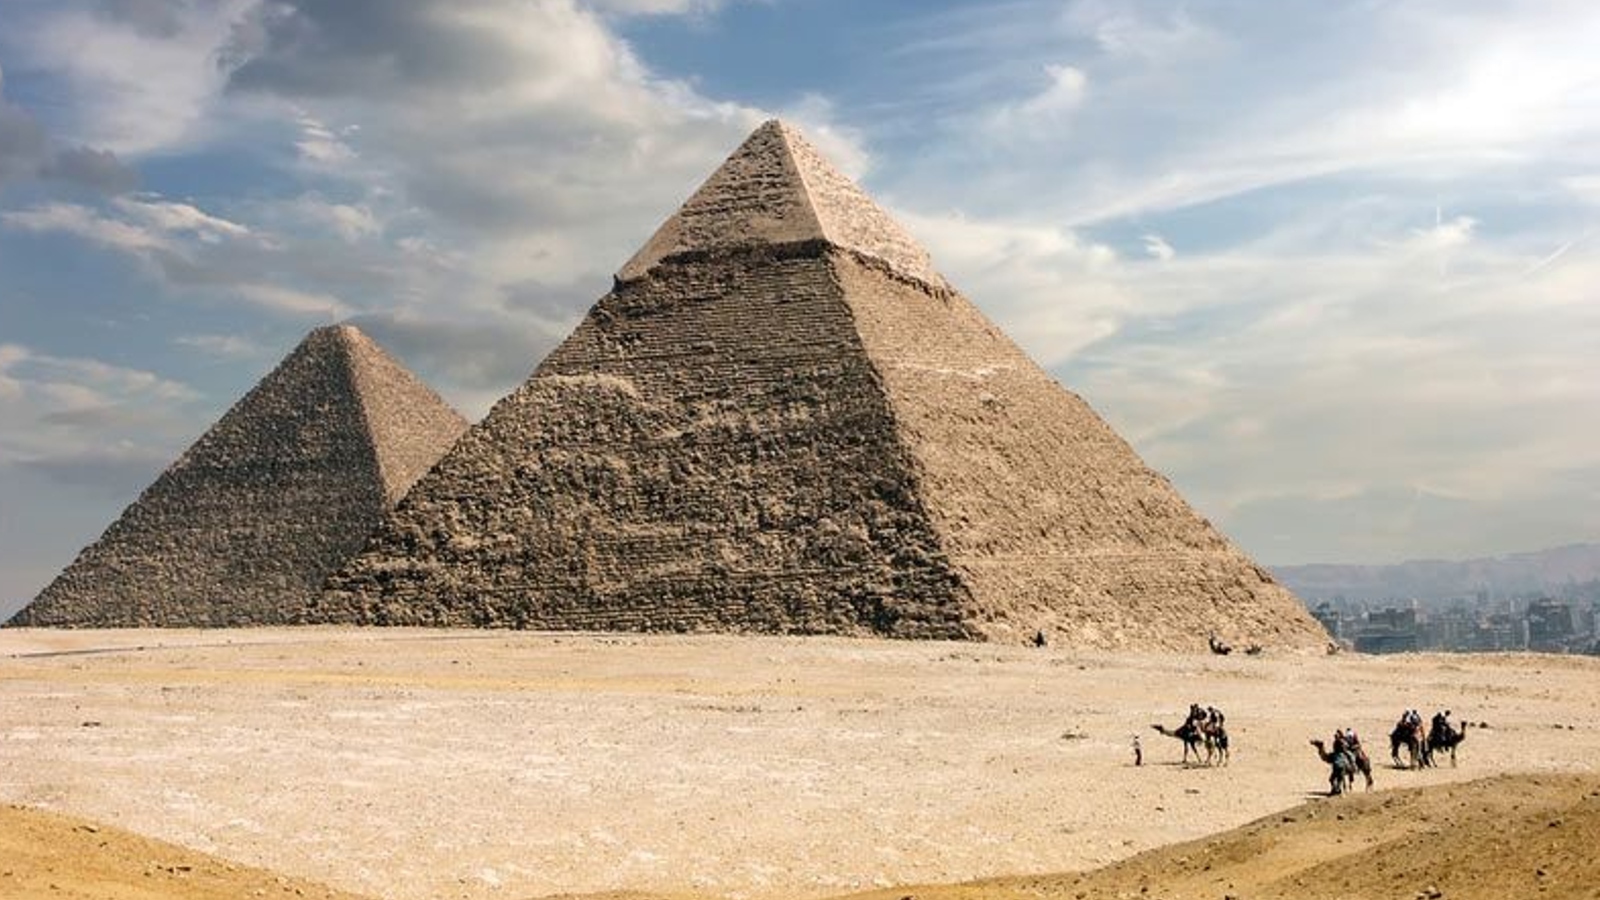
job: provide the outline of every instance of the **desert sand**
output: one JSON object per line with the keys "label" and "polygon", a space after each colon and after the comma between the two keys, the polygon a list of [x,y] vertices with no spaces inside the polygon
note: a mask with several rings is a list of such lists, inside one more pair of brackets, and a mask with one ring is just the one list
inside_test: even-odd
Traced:
{"label": "desert sand", "polygon": [[[1592,776],[1600,744],[1600,660],[1538,656],[1272,657],[1104,654],[988,645],[801,638],[266,629],[234,631],[0,631],[0,801],[70,815],[337,890],[398,900],[535,896],[624,890],[723,897],[820,897],[893,886],[1091,870],[1169,845],[1206,838],[1303,804],[1327,785],[1307,740],[1348,724],[1362,731],[1379,767],[1373,796],[1320,800],[1311,809],[1386,810],[1400,788],[1457,784],[1502,773],[1532,773],[1499,792],[1522,803],[1580,802],[1588,781],[1559,782],[1558,775]],[[1391,771],[1382,735],[1403,707],[1448,708],[1473,726],[1455,769]],[[1191,701],[1226,709],[1235,749],[1228,767],[1181,767],[1178,744],[1149,730],[1153,721],[1175,725]],[[1462,788],[1448,788],[1434,817],[1472,812],[1495,823],[1511,822]],[[1131,738],[1143,740],[1147,765],[1132,766]],[[1267,817],[1259,827],[1274,835],[1291,825]]]}

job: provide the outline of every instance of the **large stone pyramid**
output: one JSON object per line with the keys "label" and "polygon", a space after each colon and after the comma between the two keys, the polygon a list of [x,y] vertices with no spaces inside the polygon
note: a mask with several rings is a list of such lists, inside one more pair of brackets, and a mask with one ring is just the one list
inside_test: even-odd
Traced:
{"label": "large stone pyramid", "polygon": [[641,630],[725,630],[1021,640],[1042,632],[1075,646],[1195,649],[1214,633],[1226,641],[1321,647],[1327,636],[1294,598],[1205,521],[1079,398],[1060,387],[934,271],[926,252],[791,128],[772,121],[758,129],[619,272],[613,289],[519,389],[499,402],[412,491],[307,613],[308,621]]}
{"label": "large stone pyramid", "polygon": [[334,568],[358,550],[383,515],[465,430],[468,424],[434,393],[354,326],[318,328],[175,462],[89,547],[8,625],[25,626],[108,627],[260,625],[290,621]]}

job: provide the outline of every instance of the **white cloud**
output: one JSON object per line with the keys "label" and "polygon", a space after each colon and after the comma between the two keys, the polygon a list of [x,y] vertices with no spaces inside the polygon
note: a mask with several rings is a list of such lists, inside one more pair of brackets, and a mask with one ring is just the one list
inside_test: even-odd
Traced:
{"label": "white cloud", "polygon": [[[1519,172],[1534,158],[1586,164],[1600,147],[1600,122],[1589,112],[1600,106],[1600,9],[1581,3],[1556,3],[1540,10],[1509,6],[1460,8],[1446,3],[1372,4],[1355,11],[1339,5],[1286,4],[1267,13],[1222,7],[1183,7],[1135,0],[1131,3],[1078,2],[1060,14],[1060,4],[1020,2],[1002,28],[975,30],[938,69],[951,73],[946,91],[960,100],[939,123],[940,135],[897,181],[897,192],[907,194],[906,186],[988,214],[1018,208],[1077,226],[1179,209],[1334,177],[1381,177],[1440,183],[1490,173]],[[997,83],[970,77],[969,70],[987,64],[1012,74],[1025,67],[1070,66],[1094,86],[1094,102],[1069,106],[1071,116],[1017,114],[1030,100],[1016,100],[1016,73]],[[972,110],[999,110],[975,128]],[[1084,36],[1094,40],[1100,53],[1080,49]],[[1059,13],[1065,31],[1043,25]],[[939,45],[921,51],[949,55],[952,47]],[[1033,99],[1056,97],[1053,87]]]}
{"label": "white cloud", "polygon": [[257,343],[241,336],[230,334],[186,334],[173,337],[174,344],[196,350],[210,357],[221,359],[240,359],[251,358],[261,355],[263,350]]}
{"label": "white cloud", "polygon": [[170,29],[151,29],[141,23],[67,5],[52,9],[26,26],[27,40],[9,45],[31,69],[58,74],[71,92],[65,136],[75,141],[109,149],[121,155],[137,155],[176,148],[203,138],[217,123],[210,119],[223,78],[215,55],[228,39],[238,15],[258,0],[218,0],[174,6]]}
{"label": "white cloud", "polygon": [[245,226],[205,212],[191,205],[150,198],[117,198],[112,204],[131,218],[142,221],[160,232],[170,235],[189,235],[207,243],[215,243],[227,238],[242,238],[250,235],[250,230]]}
{"label": "white cloud", "polygon": [[346,203],[331,201],[317,193],[307,193],[295,198],[288,205],[288,212],[297,225],[307,226],[336,235],[345,242],[353,244],[381,234],[383,226],[373,208],[364,203]]}
{"label": "white cloud", "polygon": [[1588,205],[1600,207],[1600,174],[1591,174],[1562,178],[1560,184],[1575,197]]}
{"label": "white cloud", "polygon": [[942,274],[970,297],[977,298],[987,313],[999,321],[1024,349],[1045,365],[1059,364],[1081,349],[1116,333],[1134,298],[1112,277],[1120,266],[1114,249],[1057,228],[977,220],[957,214],[925,215],[899,210],[896,215],[931,253]]}
{"label": "white cloud", "polygon": [[1024,113],[1039,115],[1055,114],[1076,108],[1083,102],[1088,83],[1087,75],[1080,69],[1069,65],[1047,64],[1043,70],[1049,80],[1046,88],[1022,104],[1021,109]]}
{"label": "white cloud", "polygon": [[715,11],[732,0],[584,0],[584,5],[600,12],[628,16],[651,15],[703,15]]}
{"label": "white cloud", "polygon": [[737,0],[582,0],[582,5],[608,16],[705,16]]}
{"label": "white cloud", "polygon": [[1198,51],[1212,48],[1223,40],[1216,31],[1194,20],[1185,7],[1170,8],[1164,3],[1158,10],[1141,10],[1139,4],[1104,0],[1071,3],[1062,14],[1062,20],[1070,33],[1092,38],[1103,53],[1113,57],[1136,57],[1144,61],[1158,60],[1166,63],[1193,55]]}
{"label": "white cloud", "polygon": [[357,159],[357,154],[343,138],[315,117],[302,113],[299,117],[300,138],[294,143],[301,159],[313,167],[336,169]]}
{"label": "white cloud", "polygon": [[65,203],[47,203],[27,209],[0,213],[0,221],[10,228],[37,233],[59,232],[76,236],[112,248],[138,254],[171,246],[166,238],[152,229],[105,217],[84,206]]}
{"label": "white cloud", "polygon": [[10,374],[10,369],[20,362],[26,359],[28,352],[26,348],[12,344],[0,344],[0,400],[13,400],[20,399],[24,390],[21,382]]}
{"label": "white cloud", "polygon": [[140,255],[159,250],[175,250],[177,238],[191,237],[205,243],[216,243],[226,238],[243,238],[251,233],[243,226],[206,213],[190,205],[149,199],[114,198],[112,206],[124,214],[126,219],[111,218],[80,204],[49,203],[22,210],[0,213],[0,221],[12,228],[39,233],[52,232],[66,233],[113,248]]}
{"label": "white cloud", "polygon": [[[187,292],[223,302],[242,300],[251,308],[276,315],[330,322],[351,315],[357,308],[329,291],[302,288],[286,283],[304,270],[328,277],[354,277],[363,289],[370,289],[384,277],[357,269],[342,273],[327,248],[317,248],[314,241],[286,245],[274,236],[255,233],[248,227],[186,204],[145,197],[115,199],[110,206],[128,218],[114,218],[80,205],[55,203],[0,214],[0,223],[11,229],[40,233],[57,232],[84,239],[131,256],[175,293]],[[355,207],[333,204],[317,211],[328,227],[341,234],[358,237],[376,226],[370,215]]]}
{"label": "white cloud", "polygon": [[0,433],[0,465],[40,463],[87,448],[111,448],[130,431],[158,432],[173,421],[172,413],[201,398],[198,392],[187,385],[146,370],[122,366],[91,358],[53,355],[19,344],[0,344],[0,420],[8,424]]}
{"label": "white cloud", "polygon": [[271,284],[236,284],[228,290],[254,306],[277,313],[284,313],[326,318],[330,322],[349,316],[354,310],[342,300],[328,293],[307,291]]}
{"label": "white cloud", "polygon": [[1447,221],[1442,218],[1442,214],[1436,210],[1436,223],[1431,228],[1411,229],[1411,246],[1417,249],[1436,251],[1453,249],[1463,246],[1471,240],[1477,221],[1469,216],[1456,216]]}
{"label": "white cloud", "polygon": [[[1582,306],[1583,279],[1600,276],[1600,258],[1572,259],[1573,277],[1527,279],[1521,255],[1485,251],[1461,262],[1462,271],[1443,284],[1429,268],[1416,268],[1405,241],[1392,241],[1365,252],[1307,251],[1284,257],[1178,260],[1159,269],[1126,273],[1125,288],[1149,305],[1175,311],[1155,319],[1130,315],[1119,335],[1072,361],[1072,383],[1104,410],[1158,467],[1170,473],[1206,512],[1228,525],[1235,511],[1266,497],[1343,497],[1388,485],[1414,484],[1462,499],[1470,510],[1515,494],[1541,497],[1553,480],[1582,469],[1600,470],[1600,428],[1572,411],[1600,407],[1600,364],[1583,348],[1600,341],[1600,316]],[[1349,545],[1314,549],[1306,540],[1284,544],[1279,561],[1319,554],[1360,559],[1354,534]],[[1241,535],[1267,546],[1262,532]]]}
{"label": "white cloud", "polygon": [[1149,256],[1160,261],[1165,262],[1172,260],[1177,253],[1174,249],[1162,236],[1155,234],[1146,234],[1141,237],[1145,251]]}
{"label": "white cloud", "polygon": [[[1088,90],[1088,75],[1081,69],[1075,66],[1050,62],[1040,66],[1039,71],[1029,82],[1031,93],[1018,99],[1008,99],[977,115],[960,127],[998,143],[1021,144],[1053,141],[1059,137],[1059,131],[1084,103]],[[1037,86],[1042,79],[1043,87]]]}

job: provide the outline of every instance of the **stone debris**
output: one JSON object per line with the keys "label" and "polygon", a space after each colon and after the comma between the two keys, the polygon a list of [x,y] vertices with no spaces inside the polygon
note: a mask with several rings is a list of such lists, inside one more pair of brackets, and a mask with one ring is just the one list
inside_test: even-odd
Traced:
{"label": "stone debris", "polygon": [[432,391],[352,325],[318,328],[174,463],[42,593],[7,624],[15,626],[104,627],[212,627],[290,623],[331,570],[357,551],[382,516],[464,431],[468,424]]}
{"label": "stone debris", "polygon": [[1328,637],[1295,598],[1202,518],[1081,399],[1060,386],[934,271],[925,251],[790,127],[772,121],[758,129],[620,271],[614,287],[522,386],[498,403],[415,487],[299,617],[306,622],[622,630],[816,633],[1026,641],[1042,634],[1067,646],[1204,651],[1209,634],[1239,644],[1321,649]]}

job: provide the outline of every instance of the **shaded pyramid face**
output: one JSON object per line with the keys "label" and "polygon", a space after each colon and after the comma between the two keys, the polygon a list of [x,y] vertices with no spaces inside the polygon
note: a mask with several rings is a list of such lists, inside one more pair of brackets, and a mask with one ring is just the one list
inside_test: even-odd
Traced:
{"label": "shaded pyramid face", "polygon": [[107,531],[8,624],[20,626],[108,627],[257,625],[290,622],[331,571],[357,550],[383,515],[465,430],[468,423],[354,326],[318,328],[159,477]]}
{"label": "shaded pyramid face", "polygon": [[520,388],[497,404],[408,495],[307,614],[315,621],[636,630],[723,630],[1022,640],[1041,632],[1078,646],[1197,649],[1214,633],[1225,641],[1320,648],[1328,637],[1295,599],[1202,519],[1079,398],[1061,388],[935,273],[925,251],[790,128],[774,121],[757,130],[620,271],[615,287]]}

